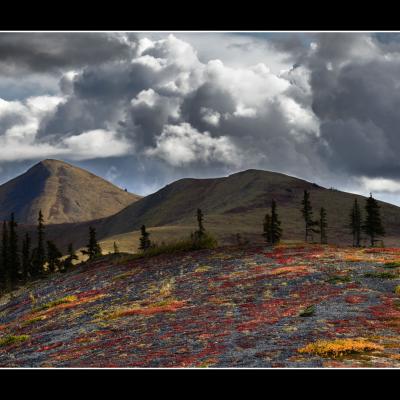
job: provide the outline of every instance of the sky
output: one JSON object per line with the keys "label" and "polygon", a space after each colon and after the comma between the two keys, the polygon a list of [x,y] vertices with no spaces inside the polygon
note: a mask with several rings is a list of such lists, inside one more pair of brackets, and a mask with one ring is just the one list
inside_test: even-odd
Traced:
{"label": "sky", "polygon": [[376,198],[400,205],[400,34],[388,32],[77,32],[0,32],[0,184],[17,176],[42,159],[51,158],[63,160],[87,169],[134,193],[147,195],[178,179],[186,177],[219,177],[252,168],[276,171],[308,180],[324,186],[366,195],[372,192]]}

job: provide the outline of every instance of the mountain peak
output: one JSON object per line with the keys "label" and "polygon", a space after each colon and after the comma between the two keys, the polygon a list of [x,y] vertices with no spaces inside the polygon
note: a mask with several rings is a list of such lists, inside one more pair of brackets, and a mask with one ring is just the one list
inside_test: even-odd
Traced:
{"label": "mountain peak", "polygon": [[0,219],[7,219],[13,211],[18,222],[29,224],[36,223],[38,211],[42,210],[46,223],[65,223],[86,221],[106,217],[118,212],[141,197],[127,192],[117,187],[111,183],[85,170],[60,160],[52,159],[45,159],[36,164],[25,173],[0,186]]}

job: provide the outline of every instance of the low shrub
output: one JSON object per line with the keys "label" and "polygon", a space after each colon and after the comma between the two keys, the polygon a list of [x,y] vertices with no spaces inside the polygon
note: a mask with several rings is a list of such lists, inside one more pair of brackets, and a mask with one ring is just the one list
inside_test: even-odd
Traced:
{"label": "low shrub", "polygon": [[2,338],[0,338],[0,347],[23,342],[29,339],[29,335],[21,335],[19,336],[9,335]]}
{"label": "low shrub", "polygon": [[334,358],[343,356],[349,354],[360,353],[364,352],[371,351],[383,350],[383,347],[374,343],[367,341],[363,339],[338,339],[330,341],[320,340],[309,344],[302,348],[298,349],[298,353],[308,353],[318,355],[322,357],[332,357]]}
{"label": "low shrub", "polygon": [[395,294],[400,295],[400,285],[397,285],[394,290]]}
{"label": "low shrub", "polygon": [[151,257],[163,254],[172,254],[178,252],[191,251],[195,250],[208,249],[212,249],[217,247],[218,243],[216,239],[211,235],[205,232],[201,238],[191,238],[160,245],[155,244],[154,246],[140,253],[134,255],[133,258]]}

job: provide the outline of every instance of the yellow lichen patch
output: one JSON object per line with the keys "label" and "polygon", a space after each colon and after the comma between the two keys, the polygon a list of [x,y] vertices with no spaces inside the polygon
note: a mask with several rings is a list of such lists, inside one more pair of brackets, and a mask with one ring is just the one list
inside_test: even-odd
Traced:
{"label": "yellow lichen patch", "polygon": [[147,304],[143,304],[133,303],[130,307],[126,307],[117,309],[110,313],[106,313],[103,315],[101,317],[109,320],[127,316],[136,315],[152,315],[160,313],[170,312],[174,312],[183,307],[187,303],[184,301],[180,301],[172,298],[166,300],[155,303]]}
{"label": "yellow lichen patch", "polygon": [[400,285],[397,285],[395,288],[394,292],[396,293],[394,294],[400,295]]}
{"label": "yellow lichen patch", "polygon": [[198,364],[197,367],[202,368],[207,368],[217,363],[218,361],[219,360],[215,358],[212,358],[205,360]]}
{"label": "yellow lichen patch", "polygon": [[168,280],[163,282],[160,289],[160,294],[162,297],[166,297],[170,296],[174,288],[175,284],[175,280],[176,279],[172,278]]}
{"label": "yellow lichen patch", "polygon": [[308,353],[318,355],[324,357],[332,357],[334,358],[343,356],[347,354],[360,353],[364,352],[371,351],[383,350],[383,347],[374,343],[361,338],[355,339],[339,339],[330,341],[320,340],[309,344],[302,348],[298,349],[298,353]]}
{"label": "yellow lichen patch", "polygon": [[52,308],[61,304],[70,303],[75,301],[78,299],[77,296],[73,295],[69,295],[71,296],[66,296],[44,304],[34,309],[33,311],[39,311],[46,310]]}
{"label": "yellow lichen patch", "polygon": [[201,266],[197,268],[196,268],[194,272],[197,273],[205,272],[210,270],[212,268],[208,266]]}
{"label": "yellow lichen patch", "polygon": [[273,293],[272,290],[268,289],[265,289],[263,292],[263,299],[267,300],[268,299],[272,298],[273,297]]}

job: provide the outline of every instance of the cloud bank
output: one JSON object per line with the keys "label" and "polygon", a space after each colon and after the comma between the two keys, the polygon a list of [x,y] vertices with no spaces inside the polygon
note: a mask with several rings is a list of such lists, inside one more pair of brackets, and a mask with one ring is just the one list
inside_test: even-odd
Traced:
{"label": "cloud bank", "polygon": [[[398,35],[355,33],[270,34],[252,35],[224,34],[137,34],[127,33],[57,34],[46,33],[34,34],[0,33],[0,87],[24,87],[25,91],[14,91],[0,101],[0,165],[51,157],[89,163],[105,175],[113,165],[112,176],[131,189],[160,186],[183,176],[215,176],[249,168],[260,168],[282,172],[319,182],[359,190],[372,190],[382,193],[400,193],[399,136],[400,41]],[[38,76],[42,87],[27,85]]]}

